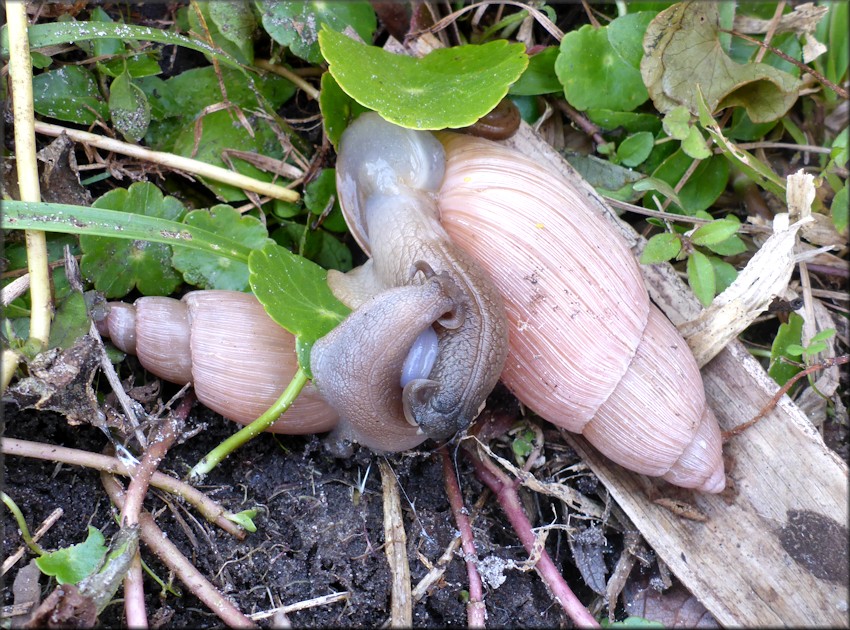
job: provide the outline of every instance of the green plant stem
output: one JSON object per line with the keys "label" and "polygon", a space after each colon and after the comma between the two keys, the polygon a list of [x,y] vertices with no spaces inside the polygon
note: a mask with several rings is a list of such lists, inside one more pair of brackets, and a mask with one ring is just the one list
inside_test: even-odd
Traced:
{"label": "green plant stem", "polygon": [[295,203],[301,198],[296,191],[273,184],[255,179],[221,167],[171,153],[156,151],[95,134],[41,122],[36,122],[34,131],[49,136],[58,136],[65,134],[71,140],[109,151],[118,153],[210,179],[274,198]]}
{"label": "green plant stem", "polygon": [[263,59],[255,59],[254,64],[256,67],[273,73],[286,79],[302,90],[313,100],[317,100],[319,96],[319,90],[317,89],[300,76],[296,74],[289,69],[282,65],[273,63],[269,60]]}
{"label": "green plant stem", "polygon": [[192,482],[197,482],[234,451],[267,429],[284,413],[289,409],[309,379],[303,369],[299,368],[283,393],[271,407],[257,419],[220,444],[198,462],[188,473],[188,479]]}
{"label": "green plant stem", "polygon": [[[22,1],[8,1],[6,7],[9,41],[9,71],[12,87],[15,147],[15,156],[20,197],[24,201],[37,202],[41,201],[35,142],[31,61],[30,57],[26,3]],[[30,277],[31,316],[29,337],[43,349],[47,347],[49,337],[52,311],[47,249],[45,232],[38,230],[27,230],[26,235],[26,245],[28,270]],[[5,357],[13,360],[17,363],[17,357]]]}
{"label": "green plant stem", "polygon": [[16,521],[26,544],[36,555],[41,556],[46,552],[32,539],[25,519],[21,511],[15,502],[4,492],[0,491],[0,498],[7,507],[12,513]]}

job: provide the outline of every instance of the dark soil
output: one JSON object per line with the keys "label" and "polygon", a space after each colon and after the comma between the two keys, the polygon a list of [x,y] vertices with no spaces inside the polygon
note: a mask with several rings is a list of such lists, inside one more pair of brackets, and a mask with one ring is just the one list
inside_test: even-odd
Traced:
{"label": "dark soil", "polygon": [[[153,488],[144,504],[168,536],[204,574],[247,615],[336,592],[348,591],[349,600],[289,614],[289,621],[296,626],[379,626],[387,619],[390,606],[389,568],[384,549],[382,491],[376,456],[362,448],[350,459],[332,459],[317,436],[294,437],[265,434],[227,460],[210,474],[201,489],[233,512],[256,507],[258,531],[240,542],[204,520],[189,507]],[[116,531],[115,514],[96,471],[11,456],[4,461],[4,489],[21,507],[32,532],[57,507],[65,513],[40,542],[50,551],[84,541],[90,524],[110,536]],[[422,451],[389,458],[402,488],[411,575],[413,586],[429,571],[423,560],[435,563],[455,535],[456,527],[446,496],[439,456]],[[504,584],[485,593],[489,627],[562,627],[570,624],[534,571],[507,570]],[[102,431],[87,425],[72,427],[57,413],[20,412],[11,405],[6,408],[5,435],[102,453],[108,441]],[[456,553],[441,581],[413,609],[413,623],[421,627],[467,626],[463,597],[468,585],[464,560]],[[153,622],[175,627],[220,627],[219,619],[181,585],[182,598],[165,592],[146,575],[147,611]],[[208,424],[201,433],[172,449],[159,470],[180,477],[209,450],[234,431],[234,425],[196,405],[186,427]],[[528,557],[492,498],[473,523],[478,555],[523,561]],[[593,599],[571,562],[569,548],[563,538],[552,534],[547,547],[585,602]],[[467,463],[458,462],[466,505],[471,506],[483,491]],[[23,542],[9,510],[3,510],[4,556],[11,555]],[[123,626],[123,604],[117,598],[99,618],[103,626]],[[32,555],[28,553],[8,572],[3,589],[4,606],[12,605],[11,581]],[[169,571],[142,545],[142,558],[161,579],[169,581]],[[44,597],[55,587],[54,581],[42,576],[41,584]],[[354,489],[372,465],[362,495]]]}

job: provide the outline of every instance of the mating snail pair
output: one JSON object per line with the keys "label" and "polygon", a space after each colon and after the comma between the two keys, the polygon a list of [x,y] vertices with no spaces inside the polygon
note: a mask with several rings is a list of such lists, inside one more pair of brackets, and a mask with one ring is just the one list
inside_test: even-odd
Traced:
{"label": "mating snail pair", "polygon": [[[705,492],[720,492],[725,484],[719,427],[706,403],[701,377],[688,347],[671,323],[650,303],[636,261],[623,239],[583,203],[583,195],[559,174],[494,141],[446,132],[434,134],[400,128],[371,113],[360,116],[342,136],[337,167],[338,193],[350,230],[371,260],[348,273],[329,272],[328,281],[335,295],[354,310],[344,322],[312,347],[313,382],[271,430],[283,433],[322,432],[341,422],[338,430],[375,450],[398,451],[412,448],[429,438],[444,439],[470,426],[499,378],[529,408],[552,423],[582,434],[601,452],[626,468]],[[180,300],[141,297],[134,306],[114,305],[101,328],[119,348],[138,354],[143,367],[169,381],[193,383],[199,400],[224,416],[245,424],[272,404],[296,370],[294,339],[269,319],[252,295],[198,290]]]}

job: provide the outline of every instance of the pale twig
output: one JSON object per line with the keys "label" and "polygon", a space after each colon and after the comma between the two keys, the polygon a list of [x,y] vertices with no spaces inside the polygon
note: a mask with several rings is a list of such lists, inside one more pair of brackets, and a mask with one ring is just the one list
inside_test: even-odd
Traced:
{"label": "pale twig", "polygon": [[252,620],[257,621],[272,617],[279,613],[287,614],[315,607],[324,606],[341,601],[347,600],[351,595],[347,590],[343,592],[337,592],[322,596],[283,606],[270,610],[252,614],[247,616]]}
{"label": "pale twig", "polygon": [[249,177],[214,165],[170,153],[155,151],[136,145],[126,143],[100,135],[41,122],[35,122],[35,131],[50,136],[67,135],[69,139],[98,148],[158,164],[180,171],[207,178],[281,200],[292,202],[297,202],[301,197],[296,191]]}
{"label": "pale twig", "polygon": [[[121,518],[122,527],[131,527],[139,524],[143,501],[149,488],[152,476],[165,456],[180,434],[186,418],[195,399],[191,397],[183,399],[177,409],[167,414],[157,429],[155,436],[151,439],[134,472],[127,490]],[[132,628],[147,627],[147,617],[145,608],[141,561],[137,549],[124,580],[124,602],[127,625]]]}
{"label": "pale twig", "polygon": [[[32,67],[30,58],[26,4],[22,1],[5,3],[9,44],[9,73],[12,90],[12,105],[14,124],[15,153],[20,201],[41,202],[35,140],[32,82]],[[46,348],[49,340],[52,312],[51,295],[46,238],[44,231],[26,230],[25,234],[28,270],[30,277],[30,293],[31,309],[29,338],[38,342],[41,348]],[[4,353],[4,360],[17,364],[20,355]],[[14,372],[4,368],[4,379],[7,373],[10,381]],[[4,380],[0,385],[4,390],[8,382]]]}
{"label": "pale twig", "polygon": [[391,627],[412,627],[412,605],[410,571],[406,548],[406,535],[404,527],[399,490],[395,476],[389,464],[381,457],[378,461],[382,480],[384,516],[385,550],[391,573]]}
{"label": "pale twig", "polygon": [[[7,456],[20,456],[81,466],[124,476],[128,476],[132,474],[122,462],[116,458],[81,450],[13,438],[4,438],[0,444],[0,453]],[[245,531],[225,516],[230,513],[216,502],[195,488],[171,476],[156,472],[151,478],[151,485],[178,496],[195,506],[207,520],[214,523],[222,529],[241,540],[245,538]]]}
{"label": "pale twig", "polygon": [[[60,508],[56,508],[42,523],[39,527],[33,534],[31,538],[32,542],[37,542],[62,516],[65,512]],[[5,575],[23,555],[26,549],[26,545],[21,545],[16,551],[4,560],[0,575]]]}
{"label": "pale twig", "polygon": [[[142,540],[167,567],[172,570],[190,591],[197,597],[229,627],[241,627],[252,628],[257,626],[237,608],[205,577],[196,568],[167,537],[147,511],[142,511],[139,516],[140,536]],[[101,471],[101,481],[114,504],[123,512],[124,492],[117,480],[110,474]]]}

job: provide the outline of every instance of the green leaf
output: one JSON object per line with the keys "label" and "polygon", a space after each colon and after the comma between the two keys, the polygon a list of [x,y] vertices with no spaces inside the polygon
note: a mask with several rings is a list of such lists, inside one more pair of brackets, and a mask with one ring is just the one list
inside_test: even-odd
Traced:
{"label": "green leaf", "polygon": [[[729,174],[728,162],[720,155],[702,160],[678,194],[679,201],[675,204],[687,214],[693,216],[696,212],[710,208],[724,191],[728,182]],[[685,154],[683,150],[679,149],[669,157],[663,161],[653,173],[653,177],[664,181],[672,187],[678,184],[690,166],[693,160]]]}
{"label": "green leaf", "polygon": [[[97,236],[81,236],[80,243],[82,252],[81,269],[85,277],[93,282],[96,289],[110,298],[121,298],[135,288],[145,295],[167,295],[173,292],[181,281],[181,277],[171,266],[171,247],[163,244]],[[97,208],[114,208],[126,213],[162,218],[176,221],[181,219],[185,210],[183,204],[174,197],[165,197],[157,187],[147,182],[138,182],[125,189],[114,189],[96,200],[92,205]]]}
{"label": "green leaf", "polygon": [[325,269],[334,269],[345,272],[352,268],[352,259],[351,252],[347,246],[325,230],[321,229],[311,229],[309,225],[288,221],[281,221],[281,227],[272,234],[272,238],[280,245],[318,264]]}
{"label": "green leaf", "polygon": [[605,27],[599,28],[586,25],[577,30],[567,33],[562,40],[555,68],[558,78],[563,86],[566,100],[578,110],[596,108],[630,112],[647,100],[648,96],[639,71],[622,59],[612,47]]}
{"label": "green leaf", "polygon": [[532,96],[560,92],[563,88],[555,73],[554,65],[559,53],[558,47],[551,46],[529,57],[529,63],[526,69],[520,77],[509,89],[509,94],[516,95],[527,95]]}
{"label": "green leaf", "polygon": [[232,239],[174,221],[150,216],[143,216],[122,211],[64,204],[39,203],[4,200],[3,213],[0,217],[0,225],[4,229],[34,229],[54,233],[74,234],[145,241],[187,247],[229,257],[234,260],[247,261],[251,250]]}
{"label": "green leaf", "polygon": [[36,112],[44,116],[75,123],[89,125],[99,119],[107,119],[108,108],[100,93],[93,73],[84,67],[73,65],[69,65],[34,76],[32,81],[33,91],[33,106]]}
{"label": "green leaf", "polygon": [[614,130],[620,127],[631,133],[646,131],[657,133],[662,127],[657,115],[631,112],[620,112],[607,109],[588,109],[585,113],[588,118],[595,124],[607,130]]}
{"label": "green leaf", "polygon": [[[247,0],[231,0],[227,2],[196,3],[207,18],[207,26],[213,41],[225,51],[243,63],[252,64],[254,59],[253,36],[257,23],[251,8]],[[190,23],[198,18],[196,12],[190,9],[189,14]]]}
{"label": "green leaf", "polygon": [[50,348],[57,348],[67,349],[74,345],[79,338],[89,332],[90,324],[84,297],[81,293],[75,291],[70,293],[59,302],[51,325],[48,346]]}
{"label": "green leaf", "polygon": [[156,60],[150,53],[145,53],[123,58],[119,58],[111,60],[107,62],[97,64],[97,69],[108,76],[117,77],[126,71],[133,78],[141,78],[158,75],[162,72],[161,68]]}
{"label": "green leaf", "polygon": [[116,128],[125,138],[128,142],[137,143],[146,133],[151,119],[150,106],[144,93],[138,86],[134,85],[128,72],[124,72],[113,81],[110,87],[109,106],[111,119]]}
{"label": "green leaf", "polygon": [[321,224],[324,228],[332,231],[342,233],[347,231],[347,226],[336,195],[335,169],[322,169],[317,177],[306,186],[304,192],[304,204],[311,213],[317,216],[323,215],[333,199],[333,204],[330,213],[326,214]]}
{"label": "green leaf", "polygon": [[691,115],[687,108],[683,106],[676,106],[666,113],[663,118],[663,128],[668,135],[679,140],[685,140],[688,136],[692,128],[691,123]]}
{"label": "green leaf", "polygon": [[691,126],[686,137],[682,142],[682,149],[685,154],[692,158],[702,160],[711,157],[712,153],[705,139],[700,132],[698,127]]}
{"label": "green leaf", "polygon": [[827,328],[817,333],[811,337],[810,341],[810,345],[816,343],[825,341],[835,336],[836,332],[836,328]]}
{"label": "green leaf", "polygon": [[716,220],[711,223],[705,224],[698,228],[691,234],[690,239],[695,245],[708,246],[723,242],[736,233],[740,226],[740,222],[733,214],[728,217],[723,219]]}
{"label": "green leaf", "polygon": [[766,122],[779,119],[788,111],[797,99],[800,83],[796,77],[764,63],[737,64],[727,55],[720,42],[720,16],[717,2],[679,2],[659,14],[647,28],[644,43],[644,57],[641,63],[641,74],[655,106],[660,112],[665,113],[678,105],[685,105],[692,114],[699,113],[696,86],[701,88],[710,113],[724,108],[738,105],[746,108],[753,122]]}
{"label": "green leaf", "polygon": [[253,520],[258,513],[258,509],[250,509],[248,510],[244,510],[238,513],[231,513],[224,515],[227,519],[238,524],[250,533],[254,533],[258,530]]}
{"label": "green leaf", "polygon": [[698,251],[694,251],[688,256],[687,267],[687,272],[689,283],[694,293],[701,303],[706,307],[710,305],[716,293],[716,286],[715,275],[713,266],[707,256]]}
{"label": "green leaf", "polygon": [[743,253],[747,250],[747,247],[743,240],[736,234],[725,240],[706,246],[713,252],[722,256],[734,256]]}
{"label": "green leaf", "polygon": [[[46,22],[33,25],[28,28],[28,37],[31,50],[62,44],[79,44],[83,42],[108,40],[139,41],[151,41],[163,44],[180,46],[206,54],[229,66],[245,71],[234,59],[201,41],[188,38],[177,33],[148,27],[115,23],[79,21],[81,22]],[[0,32],[0,57],[9,58],[8,30],[5,24]]]}
{"label": "green leaf", "polygon": [[[172,264],[180,272],[187,283],[206,289],[215,289],[245,291],[249,289],[247,261],[235,261],[227,256],[195,251],[188,248],[175,247],[172,258]],[[191,225],[210,232],[224,234],[252,250],[261,248],[268,239],[267,229],[261,221],[251,216],[241,216],[239,212],[230,206],[221,204],[214,206],[208,210],[198,210],[188,213],[183,219],[184,224]]]}
{"label": "green leaf", "polygon": [[[802,336],[803,318],[796,313],[790,313],[787,323],[780,325],[771,347],[770,360],[768,374],[781,386],[785,385],[791,378],[801,370],[799,366],[780,360],[784,358],[794,360],[802,354],[803,349],[800,345]],[[800,350],[793,353],[792,350]]]}
{"label": "green leaf", "polygon": [[656,234],[649,239],[641,255],[640,260],[641,264],[657,264],[674,258],[679,255],[682,245],[681,239],[679,235],[674,233],[664,232],[666,233]]}
{"label": "green leaf", "polygon": [[714,269],[715,279],[715,292],[719,295],[733,283],[737,277],[738,273],[735,267],[729,263],[716,256],[707,256]]}
{"label": "green leaf", "polygon": [[[347,316],[350,310],[333,295],[327,284],[327,271],[304,258],[296,255],[275,243],[268,243],[261,250],[253,250],[249,258],[250,283],[254,293],[274,321],[297,337],[297,342],[310,344],[325,335]],[[299,362],[309,375],[308,355],[299,355]]]}
{"label": "green leaf", "polygon": [[409,128],[429,130],[468,126],[493,109],[506,94],[510,85],[521,75],[528,63],[524,45],[498,40],[480,46],[470,45],[435,50],[421,58],[392,54],[377,47],[365,45],[339,33],[324,28],[319,35],[322,52],[330,65],[329,70],[344,91],[362,105],[378,112],[388,121]]}
{"label": "green leaf", "polygon": [[368,110],[349,96],[342,90],[337,82],[329,72],[325,72],[321,78],[321,89],[319,97],[319,103],[323,119],[323,125],[328,138],[335,148],[338,148],[339,140],[347,125],[360,114]]}
{"label": "green leaf", "polygon": [[370,42],[377,25],[374,11],[368,2],[349,1],[345,2],[326,2],[322,1],[308,2],[299,1],[281,2],[274,0],[257,0],[256,5],[260,12],[263,26],[267,33],[278,43],[284,46],[288,46],[293,54],[309,62],[316,64],[322,61],[323,50],[319,50],[320,28],[324,25],[335,31],[341,32],[348,27],[353,28],[363,41]]}
{"label": "green leaf", "polygon": [[[125,49],[124,43],[119,39],[95,39],[91,46],[91,55],[95,57],[107,57],[121,54]],[[102,7],[95,7],[91,14],[91,21],[95,23],[111,25],[116,24]]]}
{"label": "green leaf", "polygon": [[[228,168],[242,174],[264,182],[271,182],[276,176],[255,166],[249,162],[231,155],[226,162],[224,158],[228,151],[241,151],[278,159],[282,158],[284,154],[279,137],[274,128],[265,118],[246,112],[247,119],[254,132],[252,136],[231,111],[221,110],[205,115],[201,121],[201,133],[199,141],[195,136],[194,125],[184,125],[174,140],[173,153],[199,160],[212,165]],[[218,196],[228,202],[240,201],[247,198],[245,191],[238,187],[203,178],[199,178],[206,186]]]}
{"label": "green leaf", "polygon": [[634,191],[633,184],[645,177],[640,173],[591,155],[587,156],[575,154],[566,154],[566,158],[572,167],[600,193],[625,201],[635,201],[642,195]]}
{"label": "green leaf", "polygon": [[607,26],[608,39],[612,47],[621,59],[639,71],[641,60],[644,54],[643,47],[644,36],[648,26],[658,13],[654,11],[646,11],[626,14],[615,19]]}
{"label": "green leaf", "polygon": [[[635,191],[656,191],[671,199],[677,205],[681,205],[678,196],[672,186],[662,179],[654,177],[646,177],[636,182],[633,187]],[[655,207],[651,200],[651,195],[646,195],[645,204],[649,207]]]}
{"label": "green leaf", "polygon": [[35,560],[37,567],[46,575],[56,577],[58,584],[76,584],[94,572],[101,562],[107,551],[103,534],[93,526],[89,526],[86,541],[43,555]]}
{"label": "green leaf", "polygon": [[620,161],[625,165],[629,167],[634,167],[640,164],[646,160],[651,152],[654,145],[654,137],[652,133],[644,131],[632,135],[623,140],[617,150],[617,155]]}

